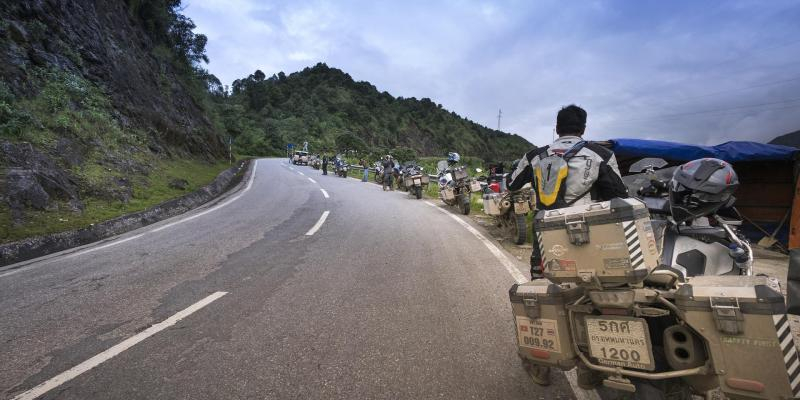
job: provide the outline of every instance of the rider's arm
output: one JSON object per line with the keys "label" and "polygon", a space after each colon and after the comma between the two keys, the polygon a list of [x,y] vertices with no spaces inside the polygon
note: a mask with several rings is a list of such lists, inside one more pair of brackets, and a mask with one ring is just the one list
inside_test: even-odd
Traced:
{"label": "rider's arm", "polygon": [[516,169],[507,178],[507,185],[508,189],[514,191],[519,190],[527,183],[531,183],[533,178],[533,170],[531,165],[531,161],[534,157],[535,149],[523,155],[518,164]]}
{"label": "rider's arm", "polygon": [[599,167],[598,179],[595,184],[596,193],[599,199],[605,201],[610,200],[617,197],[621,198],[625,198],[629,197],[628,191],[626,186],[622,180],[615,155],[609,150],[605,149],[607,153],[599,153],[603,159]]}

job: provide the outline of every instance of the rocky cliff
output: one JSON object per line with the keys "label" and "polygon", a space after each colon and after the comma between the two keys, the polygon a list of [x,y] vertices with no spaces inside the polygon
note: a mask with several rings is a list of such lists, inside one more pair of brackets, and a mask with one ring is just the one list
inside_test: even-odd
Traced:
{"label": "rocky cliff", "polygon": [[4,209],[18,222],[26,209],[52,210],[61,206],[80,213],[86,200],[94,198],[126,202],[137,184],[147,185],[147,176],[162,159],[197,158],[212,160],[226,154],[215,122],[210,118],[208,94],[204,81],[198,78],[196,64],[185,58],[169,35],[175,30],[170,24],[182,17],[175,10],[180,1],[90,0],[6,0],[0,8],[0,215]]}

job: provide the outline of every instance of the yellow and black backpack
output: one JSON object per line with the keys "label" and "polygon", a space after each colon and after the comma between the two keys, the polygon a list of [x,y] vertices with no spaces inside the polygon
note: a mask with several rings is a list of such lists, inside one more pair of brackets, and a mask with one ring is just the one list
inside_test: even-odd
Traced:
{"label": "yellow and black backpack", "polygon": [[533,186],[536,191],[537,210],[546,210],[567,207],[584,196],[579,196],[571,202],[565,202],[566,181],[569,170],[568,161],[578,153],[585,145],[586,141],[581,141],[562,154],[548,154],[549,145],[547,146],[539,153],[540,161],[533,169]]}

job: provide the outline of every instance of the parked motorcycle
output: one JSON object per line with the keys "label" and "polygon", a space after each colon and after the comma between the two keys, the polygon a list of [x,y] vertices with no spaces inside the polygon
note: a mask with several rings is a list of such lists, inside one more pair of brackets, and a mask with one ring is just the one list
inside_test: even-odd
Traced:
{"label": "parked motorcycle", "polygon": [[[625,179],[635,190],[639,199],[621,199],[540,212],[536,215],[536,234],[542,255],[544,274],[548,278],[513,286],[509,292],[517,330],[518,353],[534,380],[541,380],[541,367],[554,367],[566,370],[578,367],[579,382],[630,392],[638,399],[691,399],[693,395],[716,399],[720,394],[731,399],[786,399],[800,396],[800,364],[788,323],[784,300],[776,279],[752,275],[753,254],[748,242],[735,231],[740,221],[724,214],[736,214],[731,201],[679,183],[686,172],[699,182],[730,167],[718,160],[704,159],[683,165],[672,180],[662,179],[665,174],[655,169],[665,166],[664,160],[646,159],[634,164],[630,170],[639,174]],[[707,188],[733,182],[736,178],[731,169],[727,177],[708,184]],[[709,206],[721,198],[729,204]]]}
{"label": "parked motorcycle", "polygon": [[310,156],[309,163],[310,166],[314,169],[319,170],[321,167],[321,160],[319,156],[317,155],[312,155],[314,156]]}
{"label": "parked motorcycle", "polygon": [[374,178],[376,183],[381,184],[383,184],[383,166],[381,162],[375,162],[374,164],[375,172],[375,176]]}
{"label": "parked motorcycle", "polygon": [[508,232],[514,239],[516,244],[521,245],[527,240],[527,226],[526,222],[527,214],[532,210],[531,195],[530,188],[517,191],[506,191],[501,193],[497,193],[491,190],[486,190],[482,197],[483,201],[484,213],[494,217],[498,227],[502,228]]}
{"label": "parked motorcycle", "polygon": [[[470,194],[472,191],[481,192],[481,187],[477,180],[471,179],[468,174],[466,166],[449,166],[447,160],[442,160],[437,164],[439,189],[439,198],[446,204],[451,206],[456,205],[462,214],[467,215],[470,213]],[[479,168],[475,170],[479,173],[483,171]]]}
{"label": "parked motorcycle", "polygon": [[418,165],[414,162],[409,162],[401,168],[398,180],[398,189],[414,194],[417,199],[421,199],[423,191],[429,184],[429,176],[423,172],[424,168]]}
{"label": "parked motorcycle", "polygon": [[345,178],[347,177],[348,173],[349,166],[342,156],[337,156],[334,160],[334,170],[336,175]]}

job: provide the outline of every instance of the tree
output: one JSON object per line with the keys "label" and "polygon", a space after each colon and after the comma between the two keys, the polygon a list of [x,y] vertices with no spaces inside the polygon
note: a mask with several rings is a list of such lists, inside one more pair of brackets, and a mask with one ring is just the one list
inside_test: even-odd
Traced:
{"label": "tree", "polygon": [[341,152],[354,151],[365,151],[367,148],[366,144],[363,140],[352,134],[346,133],[336,137],[335,142],[337,150]]}

